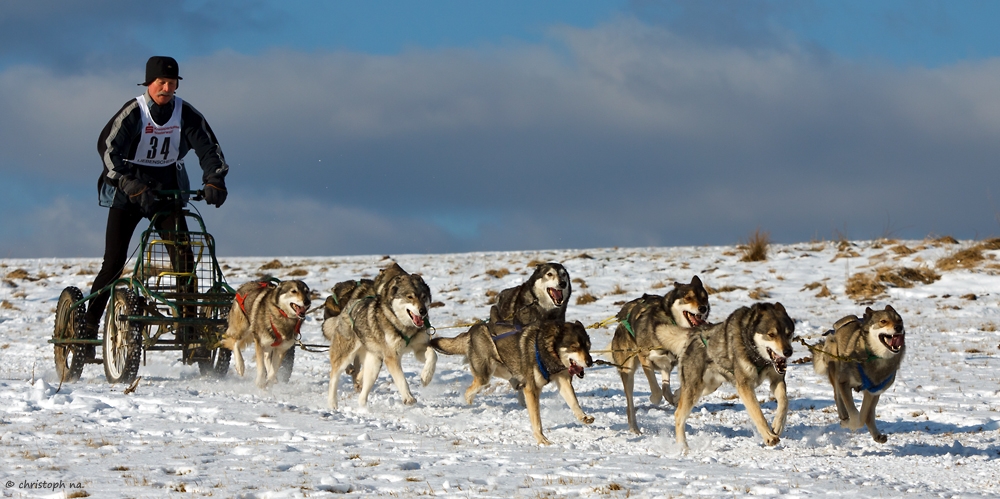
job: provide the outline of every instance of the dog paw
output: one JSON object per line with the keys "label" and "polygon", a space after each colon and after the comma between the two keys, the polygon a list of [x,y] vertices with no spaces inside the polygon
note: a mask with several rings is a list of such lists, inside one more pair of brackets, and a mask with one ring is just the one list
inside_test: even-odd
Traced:
{"label": "dog paw", "polygon": [[403,404],[407,405],[411,405],[415,403],[416,401],[415,397],[411,396],[412,395],[407,395],[402,398],[402,400]]}
{"label": "dog paw", "polygon": [[764,441],[767,446],[773,446],[777,445],[780,441],[780,438],[776,436],[772,435],[767,435],[769,436],[765,436]]}
{"label": "dog paw", "polygon": [[584,423],[585,424],[591,424],[595,421],[594,417],[588,415],[581,418],[580,421]]}
{"label": "dog paw", "polygon": [[543,436],[536,436],[536,439],[539,445],[552,445],[552,442],[542,435]]}
{"label": "dog paw", "polygon": [[659,393],[651,393],[649,397],[650,402],[654,405],[658,405],[661,403],[662,399],[662,395]]}
{"label": "dog paw", "polygon": [[887,436],[884,434],[879,434],[877,435],[873,435],[873,440],[877,442],[878,443],[886,443],[887,441]]}

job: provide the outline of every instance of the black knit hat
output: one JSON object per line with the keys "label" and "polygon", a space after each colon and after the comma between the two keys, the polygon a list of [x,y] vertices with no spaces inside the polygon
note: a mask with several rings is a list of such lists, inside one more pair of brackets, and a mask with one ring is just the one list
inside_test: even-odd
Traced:
{"label": "black knit hat", "polygon": [[170,78],[179,80],[183,79],[177,74],[179,73],[178,64],[174,58],[163,56],[154,56],[149,58],[146,65],[145,82],[137,85],[147,86],[158,78]]}

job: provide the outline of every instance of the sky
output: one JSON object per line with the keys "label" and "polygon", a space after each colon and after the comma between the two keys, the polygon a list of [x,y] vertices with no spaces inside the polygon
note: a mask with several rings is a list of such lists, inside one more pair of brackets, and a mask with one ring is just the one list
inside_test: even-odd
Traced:
{"label": "sky", "polygon": [[[107,211],[97,205],[96,184],[102,168],[95,146],[102,127],[125,102],[141,93],[145,61],[152,54],[176,57],[183,79],[177,94],[204,114],[215,131],[230,167],[227,202],[219,209],[196,203],[223,256],[402,254],[576,248],[735,244],[762,230],[775,242],[941,236],[980,240],[1000,233],[1000,140],[1000,38],[990,24],[1000,17],[1000,3],[985,1],[549,1],[459,2],[186,1],[158,10],[122,1],[0,1],[0,258],[101,257]],[[201,183],[197,156],[185,158],[193,184]]]}

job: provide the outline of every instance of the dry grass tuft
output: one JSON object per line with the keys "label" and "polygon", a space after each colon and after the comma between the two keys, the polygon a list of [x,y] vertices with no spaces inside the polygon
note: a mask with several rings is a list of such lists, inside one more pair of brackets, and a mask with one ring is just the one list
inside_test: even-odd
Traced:
{"label": "dry grass tuft", "polygon": [[913,287],[915,283],[930,284],[940,279],[940,275],[929,269],[879,267],[872,273],[859,273],[849,277],[846,288],[846,295],[856,301],[870,301],[883,295],[888,287],[908,288]]}
{"label": "dry grass tuft", "polygon": [[585,293],[577,297],[576,305],[585,305],[595,302],[599,299],[589,293]]}
{"label": "dry grass tuft", "polygon": [[912,254],[916,252],[916,251],[904,245],[898,245],[889,249],[899,255],[903,256]]}
{"label": "dry grass tuft", "polygon": [[982,242],[964,250],[961,250],[939,259],[935,262],[935,266],[942,271],[948,271],[958,269],[970,269],[976,267],[985,259],[982,251],[988,251],[1000,249],[1000,238],[994,238]]}
{"label": "dry grass tuft", "polygon": [[570,281],[577,284],[579,289],[586,289],[589,287],[588,286],[584,280],[580,278],[575,278]]}
{"label": "dry grass tuft", "polygon": [[534,270],[533,269],[539,265],[541,265],[547,263],[546,261],[542,260],[533,259],[526,264],[526,268],[530,269]]}
{"label": "dry grass tuft", "polygon": [[713,288],[709,286],[705,285],[706,292],[710,295],[721,293],[725,293],[740,290],[745,290],[746,288],[738,286],[734,286],[730,285],[724,286],[717,288]]}
{"label": "dry grass tuft", "polygon": [[493,290],[487,290],[486,292],[487,300],[486,304],[489,305],[496,304],[498,300],[498,292]]}
{"label": "dry grass tuft", "polygon": [[308,271],[304,269],[296,269],[286,274],[290,277],[299,277],[308,275]]}
{"label": "dry grass tuft", "polygon": [[283,264],[279,260],[275,259],[261,266],[258,270],[270,270],[282,268]]}
{"label": "dry grass tuft", "polygon": [[741,244],[739,248],[743,256],[738,261],[745,262],[758,262],[767,260],[767,252],[770,244],[769,233],[758,228],[748,236],[747,243]]}
{"label": "dry grass tuft", "polygon": [[500,269],[495,269],[487,270],[485,273],[499,279],[511,273],[507,268],[502,268]]}
{"label": "dry grass tuft", "polygon": [[758,287],[753,289],[749,291],[748,295],[751,299],[756,301],[761,300],[765,300],[771,296],[768,291]]}
{"label": "dry grass tuft", "polygon": [[848,297],[858,302],[865,301],[870,301],[880,296],[884,293],[886,286],[874,278],[871,274],[865,273],[859,273],[850,277],[847,282],[845,291]]}
{"label": "dry grass tuft", "polygon": [[942,236],[944,237],[937,238],[933,240],[935,243],[942,244],[958,244],[958,242],[954,237],[950,236]]}
{"label": "dry grass tuft", "polygon": [[29,273],[23,269],[18,269],[8,273],[5,277],[8,279],[26,279],[29,277]]}

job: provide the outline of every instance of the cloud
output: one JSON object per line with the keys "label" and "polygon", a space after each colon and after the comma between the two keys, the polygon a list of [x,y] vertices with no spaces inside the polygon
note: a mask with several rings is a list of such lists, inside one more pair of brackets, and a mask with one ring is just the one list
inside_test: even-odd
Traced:
{"label": "cloud", "polygon": [[[305,254],[473,251],[537,248],[732,243],[759,226],[784,243],[826,236],[836,229],[860,237],[881,236],[888,219],[905,228],[899,236],[920,238],[933,231],[968,238],[996,231],[987,188],[994,177],[1000,116],[994,90],[1000,81],[1000,60],[992,59],[930,69],[875,66],[822,55],[792,43],[743,47],[693,38],[658,25],[624,17],[591,29],[554,27],[543,44],[513,43],[474,49],[409,50],[393,55],[275,49],[254,56],[227,51],[180,61],[185,78],[178,93],[207,115],[231,164],[229,203],[218,212],[232,254]],[[142,68],[68,77],[28,65],[0,72],[0,112],[17,118],[0,120],[0,172],[65,193],[75,186],[89,198],[99,169],[94,144],[101,126],[134,93]],[[240,228],[243,219],[269,223]],[[198,181],[194,155],[187,165]],[[277,239],[242,234],[279,234]]]}

